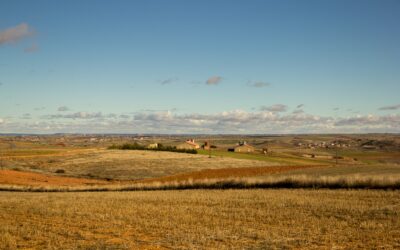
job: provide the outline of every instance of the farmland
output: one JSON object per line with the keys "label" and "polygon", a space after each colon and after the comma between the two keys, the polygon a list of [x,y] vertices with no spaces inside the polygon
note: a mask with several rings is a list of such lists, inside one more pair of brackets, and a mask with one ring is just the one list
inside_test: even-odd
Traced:
{"label": "farmland", "polygon": [[0,244],[3,249],[25,248],[48,249],[60,248],[77,249],[240,249],[246,248],[261,249],[300,248],[304,249],[329,248],[351,249],[364,248],[381,248],[394,249],[400,247],[400,222],[398,218],[400,214],[400,195],[397,191],[317,190],[282,190],[219,190],[156,191],[121,193],[21,193],[17,195],[13,193],[0,193],[0,208],[3,212],[0,216]]}
{"label": "farmland", "polygon": [[[340,248],[398,248],[400,244],[400,227],[398,218],[400,213],[400,154],[398,149],[399,137],[395,135],[345,135],[339,143],[338,135],[270,136],[215,136],[211,138],[212,150],[198,149],[198,154],[194,154],[141,150],[127,150],[109,149],[109,146],[135,142],[145,146],[156,142],[173,147],[185,140],[185,136],[138,136],[58,135],[28,136],[0,136],[0,209],[7,212],[0,214],[0,249],[30,248],[37,249],[67,248],[72,249],[225,249]],[[245,140],[256,149],[249,153],[228,152],[237,142]],[[364,147],[365,143],[378,146],[374,149]],[[208,141],[208,137],[198,136],[198,141]],[[327,147],[328,142],[341,146]]]}
{"label": "farmland", "polygon": [[[143,147],[154,142],[173,147],[185,140],[184,136],[105,136],[91,135],[87,136],[77,135],[50,135],[46,136],[0,136],[0,165],[2,173],[0,180],[2,185],[16,185],[20,190],[24,186],[46,186],[56,189],[58,185],[65,187],[71,185],[77,187],[79,182],[82,186],[114,185],[125,186],[140,183],[163,182],[186,182],[194,180],[199,184],[204,181],[240,179],[244,183],[258,181],[271,183],[271,178],[286,178],[308,180],[326,178],[354,179],[360,179],[364,182],[374,181],[382,183],[385,179],[390,178],[390,182],[396,181],[400,176],[399,166],[400,152],[399,136],[356,135],[336,136],[323,135],[285,136],[215,136],[211,138],[213,150],[197,149],[198,154],[190,154],[158,151],[109,149],[109,145],[119,145],[132,142]],[[237,141],[246,140],[255,148],[255,152],[247,153],[228,152],[229,148],[235,147]],[[375,150],[364,149],[365,143],[376,145]],[[198,136],[199,143],[210,140],[209,137]]]}

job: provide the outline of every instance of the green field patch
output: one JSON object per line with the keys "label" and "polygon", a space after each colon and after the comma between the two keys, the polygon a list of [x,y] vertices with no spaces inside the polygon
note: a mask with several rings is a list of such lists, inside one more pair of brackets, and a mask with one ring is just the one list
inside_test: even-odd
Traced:
{"label": "green field patch", "polygon": [[[329,164],[333,162],[328,160],[310,159],[306,159],[288,154],[268,153],[270,154],[265,155],[257,153],[240,153],[224,151],[216,150],[211,152],[211,156],[227,157],[239,159],[256,160],[268,162],[278,163],[285,164],[308,165],[313,164]],[[198,150],[198,153],[204,155],[209,155],[209,150]]]}

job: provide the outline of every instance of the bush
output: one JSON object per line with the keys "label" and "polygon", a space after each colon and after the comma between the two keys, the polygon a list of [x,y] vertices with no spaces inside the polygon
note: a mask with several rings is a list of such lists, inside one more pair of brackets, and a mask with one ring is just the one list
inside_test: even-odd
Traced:
{"label": "bush", "polygon": [[176,147],[170,146],[165,146],[161,144],[159,144],[157,148],[148,148],[135,142],[136,143],[131,144],[127,143],[120,145],[113,145],[107,148],[110,149],[130,150],[140,150],[159,151],[163,151],[174,152],[183,153],[196,154],[198,153],[196,149],[177,149]]}

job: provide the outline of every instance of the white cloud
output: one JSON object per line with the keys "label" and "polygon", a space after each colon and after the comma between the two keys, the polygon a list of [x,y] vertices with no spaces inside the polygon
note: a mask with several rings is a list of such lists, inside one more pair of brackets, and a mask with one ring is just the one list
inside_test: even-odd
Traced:
{"label": "white cloud", "polygon": [[400,109],[400,104],[396,105],[390,106],[385,106],[378,109],[380,110],[396,110]]}
{"label": "white cloud", "polygon": [[57,110],[61,112],[67,111],[70,109],[66,106],[60,106]]}
{"label": "white cloud", "polygon": [[56,114],[44,116],[41,118],[50,119],[89,119],[99,118],[103,118],[107,117],[100,112],[95,112],[91,113],[87,112],[75,112],[77,113],[65,114],[66,115]]}
{"label": "white cloud", "polygon": [[37,51],[39,49],[37,45],[34,43],[30,46],[25,48],[24,51],[24,52],[28,53],[32,53]]}
{"label": "white cloud", "polygon": [[253,81],[248,81],[247,86],[251,87],[260,88],[267,87],[271,85],[270,83],[261,81],[251,82]]}
{"label": "white cloud", "polygon": [[22,115],[21,119],[31,119],[32,118],[30,113],[26,113]]}
{"label": "white cloud", "polygon": [[300,109],[296,109],[298,110],[295,110],[291,113],[295,114],[299,114],[304,113],[304,110]]}
{"label": "white cloud", "polygon": [[47,115],[37,122],[33,119],[13,122],[1,120],[1,127],[3,132],[44,132],[43,128],[48,128],[47,132],[120,133],[195,133],[248,134],[293,133],[342,133],[385,132],[400,133],[400,115],[392,115],[380,116],[376,115],[344,117],[327,117],[309,114],[304,112],[286,113],[272,112],[267,110],[250,112],[242,110],[232,110],[211,114],[189,113],[183,114],[170,111],[146,112],[138,112],[131,116],[120,114],[95,112],[91,113],[85,112],[79,112],[68,114],[61,114]]}
{"label": "white cloud", "polygon": [[179,80],[177,77],[173,77],[160,81],[161,84],[164,85],[173,83]]}
{"label": "white cloud", "polygon": [[360,115],[356,115],[358,116],[346,118],[342,118],[336,121],[335,124],[337,126],[351,126],[372,127],[378,127],[387,126],[395,128],[400,128],[400,115],[387,115],[383,116],[371,115],[362,116]]}
{"label": "white cloud", "polygon": [[279,112],[285,112],[287,110],[287,106],[283,104],[274,104],[276,105],[268,106],[263,106],[260,108],[262,111]]}
{"label": "white cloud", "polygon": [[22,23],[18,25],[17,26],[6,29],[7,30],[0,31],[0,45],[2,44],[11,43],[15,43],[22,39],[30,36],[34,34],[33,30],[26,23]]}
{"label": "white cloud", "polygon": [[207,78],[206,84],[209,85],[217,85],[224,79],[220,76],[214,76],[210,77],[208,80]]}
{"label": "white cloud", "polygon": [[125,114],[121,114],[120,116],[119,114],[119,118],[123,119],[127,119],[131,117],[130,116]]}

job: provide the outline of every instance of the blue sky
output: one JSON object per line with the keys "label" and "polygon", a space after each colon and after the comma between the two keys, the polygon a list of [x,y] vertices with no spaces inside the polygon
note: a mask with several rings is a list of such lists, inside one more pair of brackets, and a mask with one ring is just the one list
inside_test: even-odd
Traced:
{"label": "blue sky", "polygon": [[160,1],[17,1],[0,2],[0,132],[24,132],[47,133],[51,132],[214,133],[319,133],[342,132],[400,132],[400,1],[373,1],[362,0],[346,1]]}

